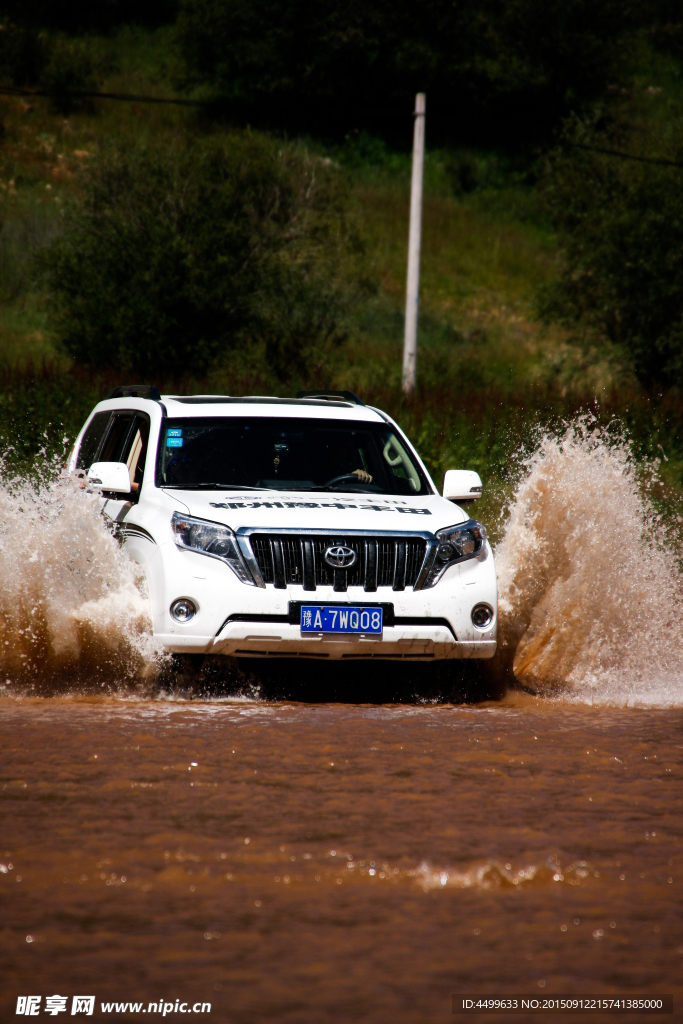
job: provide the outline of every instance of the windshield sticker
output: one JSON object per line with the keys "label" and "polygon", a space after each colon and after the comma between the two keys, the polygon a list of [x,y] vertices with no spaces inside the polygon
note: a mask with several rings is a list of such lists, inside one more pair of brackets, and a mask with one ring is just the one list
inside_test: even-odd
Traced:
{"label": "windshield sticker", "polygon": [[394,511],[402,513],[425,515],[432,515],[431,510],[424,508],[413,508],[396,506],[368,504],[360,505],[338,502],[333,503],[274,501],[257,501],[243,502],[236,501],[232,502],[210,502],[210,507],[225,509],[267,508],[326,509],[330,508],[343,509],[356,509],[380,512],[387,512]]}
{"label": "windshield sticker", "polygon": [[182,428],[169,428],[167,432],[167,437],[182,437]]}
{"label": "windshield sticker", "polygon": [[168,437],[166,443],[166,447],[173,448],[178,448],[183,446],[183,437]]}
{"label": "windshield sticker", "polygon": [[[354,502],[340,494],[333,507],[341,507],[362,508],[368,505],[406,506],[406,502],[402,499],[377,495],[371,498],[361,495],[354,497]],[[254,502],[254,495],[231,495],[225,499],[231,502]],[[283,492],[271,492],[272,497],[265,496],[262,500],[273,502],[282,500],[280,496]],[[304,500],[302,495],[287,493],[291,494],[290,501],[295,498],[299,501]],[[312,503],[317,507],[318,503]]]}

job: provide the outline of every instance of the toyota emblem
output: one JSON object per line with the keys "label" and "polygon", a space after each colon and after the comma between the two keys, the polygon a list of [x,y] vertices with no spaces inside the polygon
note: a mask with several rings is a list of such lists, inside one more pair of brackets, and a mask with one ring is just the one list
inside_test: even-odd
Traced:
{"label": "toyota emblem", "polygon": [[350,547],[343,545],[334,545],[325,549],[324,554],[324,558],[328,565],[336,569],[347,569],[354,565],[356,561],[356,552]]}

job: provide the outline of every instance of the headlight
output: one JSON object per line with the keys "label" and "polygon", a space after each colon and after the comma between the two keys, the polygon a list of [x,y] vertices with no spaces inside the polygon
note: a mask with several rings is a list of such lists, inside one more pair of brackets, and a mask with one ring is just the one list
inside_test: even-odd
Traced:
{"label": "headlight", "polygon": [[254,581],[244,563],[238,548],[235,536],[229,528],[223,525],[186,516],[176,512],[173,516],[171,522],[175,543],[179,548],[192,550],[221,560],[228,564],[242,582],[246,584],[255,585]]}
{"label": "headlight", "polygon": [[472,519],[463,524],[445,529],[437,532],[436,536],[438,543],[434,562],[423,588],[428,588],[434,585],[450,565],[476,557],[486,550],[486,528]]}

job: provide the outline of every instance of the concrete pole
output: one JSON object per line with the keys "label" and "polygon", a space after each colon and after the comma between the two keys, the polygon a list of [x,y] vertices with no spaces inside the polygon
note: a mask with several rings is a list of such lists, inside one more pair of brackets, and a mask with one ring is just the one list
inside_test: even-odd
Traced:
{"label": "concrete pole", "polygon": [[415,390],[420,264],[425,128],[426,96],[422,93],[417,95],[415,104],[409,239],[403,365],[403,391],[409,398]]}

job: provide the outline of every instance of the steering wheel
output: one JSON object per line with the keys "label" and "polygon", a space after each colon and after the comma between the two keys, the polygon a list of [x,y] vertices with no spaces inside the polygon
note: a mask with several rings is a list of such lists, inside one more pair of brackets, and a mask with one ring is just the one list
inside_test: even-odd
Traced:
{"label": "steering wheel", "polygon": [[351,480],[357,483],[361,483],[358,477],[355,473],[346,473],[331,479],[322,486],[329,487],[341,482]]}

